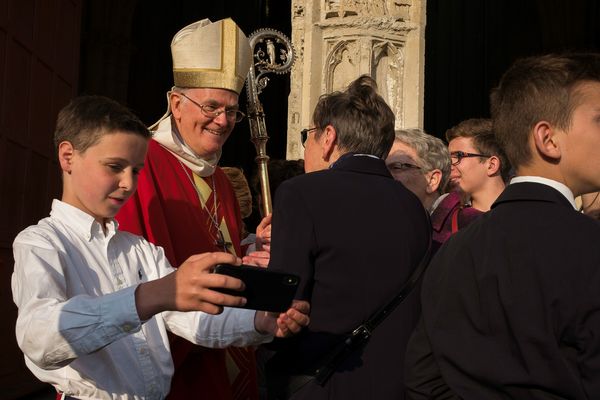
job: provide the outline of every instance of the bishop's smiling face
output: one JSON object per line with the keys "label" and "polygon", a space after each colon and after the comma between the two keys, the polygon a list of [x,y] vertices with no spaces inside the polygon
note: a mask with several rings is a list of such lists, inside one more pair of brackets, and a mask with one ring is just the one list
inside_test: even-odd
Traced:
{"label": "bishop's smiling face", "polygon": [[209,158],[218,154],[235,126],[235,121],[229,120],[224,112],[215,117],[207,117],[198,105],[209,105],[219,110],[231,110],[238,109],[238,96],[235,92],[223,89],[201,88],[185,89],[185,97],[174,91],[171,95],[172,112],[180,133],[185,143],[199,156],[203,158]]}

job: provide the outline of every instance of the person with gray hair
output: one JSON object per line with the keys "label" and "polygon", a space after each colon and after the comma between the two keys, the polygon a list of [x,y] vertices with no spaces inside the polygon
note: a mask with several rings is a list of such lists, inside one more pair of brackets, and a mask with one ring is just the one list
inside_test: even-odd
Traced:
{"label": "person with gray hair", "polygon": [[401,182],[419,198],[425,208],[431,212],[437,206],[437,201],[443,193],[450,176],[450,155],[447,147],[442,140],[426,133],[422,130],[417,128],[395,130],[395,141],[386,160],[386,165],[395,179]]}
{"label": "person with gray hair", "polygon": [[436,251],[448,238],[460,228],[464,228],[482,213],[478,210],[464,205],[460,194],[454,191],[444,193],[450,177],[451,167],[451,159],[448,149],[443,141],[417,128],[395,130],[395,139],[389,154],[386,160],[386,164],[393,177],[416,195],[431,215],[432,231],[432,250]]}

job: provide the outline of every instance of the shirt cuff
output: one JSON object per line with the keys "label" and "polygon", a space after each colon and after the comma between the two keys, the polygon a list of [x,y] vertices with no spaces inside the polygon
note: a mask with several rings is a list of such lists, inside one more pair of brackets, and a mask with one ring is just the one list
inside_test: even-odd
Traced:
{"label": "shirt cuff", "polygon": [[135,302],[135,291],[138,285],[135,285],[119,291],[109,294],[103,296],[101,304],[101,308],[102,320],[107,321],[105,328],[107,335],[112,337],[137,332],[141,327],[141,322],[137,312],[137,308]]}

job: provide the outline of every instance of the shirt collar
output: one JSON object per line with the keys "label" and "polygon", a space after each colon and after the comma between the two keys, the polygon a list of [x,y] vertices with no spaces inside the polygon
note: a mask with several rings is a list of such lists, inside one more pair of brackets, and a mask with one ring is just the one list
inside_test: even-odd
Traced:
{"label": "shirt collar", "polygon": [[101,225],[90,215],[76,207],[55,198],[52,203],[52,207],[50,215],[53,218],[61,221],[61,223],[71,228],[90,242],[94,237],[110,239],[116,232],[118,228],[118,223],[113,217],[107,224],[107,234],[105,235]]}
{"label": "shirt collar", "polygon": [[374,155],[369,154],[359,153],[348,152],[348,153],[343,154],[335,161],[329,166],[330,169],[334,167],[340,161],[347,159],[351,157],[367,157],[375,159],[382,159]]}
{"label": "shirt collar", "polygon": [[510,182],[510,184],[528,182],[543,184],[552,187],[558,191],[570,202],[574,209],[578,210],[577,209],[573,193],[567,186],[560,182],[550,179],[538,176],[518,176],[513,178]]}
{"label": "shirt collar", "polygon": [[221,154],[221,149],[214,156],[207,159],[200,158],[184,141],[174,121],[170,118],[166,118],[159,123],[157,130],[153,132],[153,139],[159,143],[168,150],[178,159],[196,174],[203,177],[210,176],[214,173]]}

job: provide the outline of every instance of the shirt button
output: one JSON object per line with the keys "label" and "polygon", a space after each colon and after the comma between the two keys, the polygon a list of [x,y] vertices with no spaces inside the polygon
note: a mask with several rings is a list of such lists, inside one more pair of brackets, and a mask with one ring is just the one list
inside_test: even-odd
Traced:
{"label": "shirt button", "polygon": [[126,324],[122,325],[122,327],[123,331],[128,332],[130,332],[132,330],[132,326],[129,324]]}

